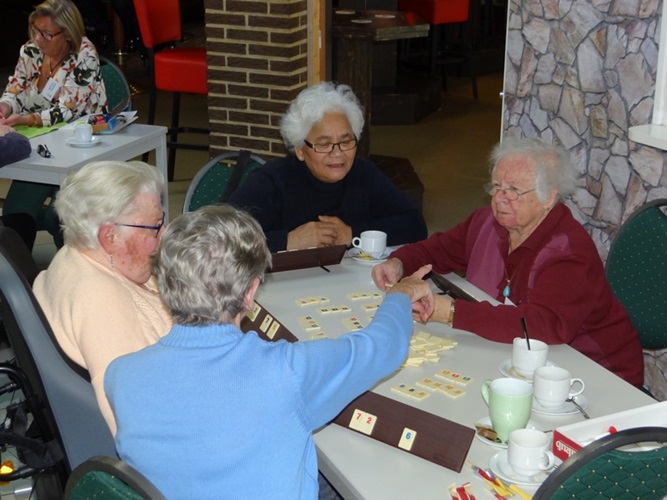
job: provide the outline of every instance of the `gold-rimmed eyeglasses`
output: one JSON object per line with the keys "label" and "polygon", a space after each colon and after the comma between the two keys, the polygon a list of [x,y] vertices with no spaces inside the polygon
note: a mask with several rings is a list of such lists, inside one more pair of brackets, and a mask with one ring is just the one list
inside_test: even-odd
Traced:
{"label": "gold-rimmed eyeglasses", "polygon": [[158,225],[142,225],[134,224],[116,223],[112,223],[116,226],[128,227],[135,228],[146,229],[154,231],[156,239],[159,235],[159,233],[165,222],[165,213],[163,210],[162,215],[162,219]]}
{"label": "gold-rimmed eyeglasses", "polygon": [[535,188],[531,189],[521,192],[517,189],[513,187],[502,188],[499,184],[488,183],[484,187],[486,193],[493,197],[499,192],[502,192],[506,198],[510,201],[516,201],[520,197],[531,192],[535,191]]}
{"label": "gold-rimmed eyeglasses", "polygon": [[353,138],[343,141],[336,143],[331,142],[321,143],[311,143],[306,140],[304,140],[305,145],[307,146],[317,153],[324,154],[331,154],[337,145],[342,152],[351,150],[356,148],[358,141],[356,137]]}

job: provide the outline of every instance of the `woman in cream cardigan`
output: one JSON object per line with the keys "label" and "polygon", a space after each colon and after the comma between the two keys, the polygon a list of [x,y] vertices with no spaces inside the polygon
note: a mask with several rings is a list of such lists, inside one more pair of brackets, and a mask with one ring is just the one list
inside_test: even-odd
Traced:
{"label": "woman in cream cardigan", "polygon": [[35,281],[34,292],[44,311],[65,354],[89,372],[100,408],[113,434],[117,428],[103,389],[104,374],[109,363],[120,355],[130,353],[152,344],[168,332],[172,324],[171,316],[163,304],[151,274],[150,259],[155,252],[163,232],[164,214],[160,199],[163,181],[155,167],[139,162],[104,161],[91,163],[66,178],[56,199],[56,209],[63,226],[65,245],[57,253],[46,271],[39,274]]}

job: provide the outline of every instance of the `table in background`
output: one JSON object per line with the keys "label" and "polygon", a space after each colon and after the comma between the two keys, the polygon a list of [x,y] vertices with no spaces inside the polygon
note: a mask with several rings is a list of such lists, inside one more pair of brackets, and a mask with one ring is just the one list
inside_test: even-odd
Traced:
{"label": "table in background", "polygon": [[[452,483],[461,484],[470,480],[477,498],[485,498],[483,482],[466,467],[458,473],[335,424],[330,424],[315,434],[320,469],[344,498],[393,499],[418,498],[428,499],[449,498],[448,488]],[[489,416],[480,394],[482,380],[503,377],[498,369],[501,362],[511,357],[511,345],[492,342],[465,331],[455,330],[441,324],[416,325],[415,330],[455,338],[459,343],[453,350],[440,352],[440,362],[401,369],[374,386],[374,392],[472,428],[480,418]],[[297,321],[299,315],[315,314],[329,337],[335,337],[344,332],[340,314],[324,316],[316,313],[316,306],[302,308],[296,305],[295,299],[315,295],[324,295],[330,299],[329,305],[345,304],[352,307],[352,312],[364,321],[368,314],[361,309],[364,301],[355,302],[346,297],[349,292],[377,290],[370,275],[371,267],[346,257],[341,264],[327,268],[330,272],[317,268],[269,274],[257,293],[256,301],[302,341],[310,338]],[[655,403],[650,397],[567,345],[550,346],[548,360],[569,370],[573,376],[582,378],[586,383],[587,412],[594,417]],[[454,400],[436,392],[423,401],[412,401],[391,391],[391,386],[401,383],[412,384],[445,368],[474,378],[463,397]],[[474,438],[467,460],[481,467],[487,467],[490,459],[499,449]],[[546,431],[583,420],[580,414],[551,417],[532,413],[531,420]]]}
{"label": "table in background", "polygon": [[[350,85],[364,108],[365,121],[364,128],[357,149],[357,154],[363,157],[368,157],[370,149],[371,100],[373,47],[374,42],[387,41],[428,36],[429,24],[420,19],[406,19],[404,13],[397,11],[374,10],[356,11],[344,9],[333,9],[332,34],[335,41],[337,63],[336,64],[335,77],[338,82]],[[395,59],[387,62],[387,64],[395,64]]]}
{"label": "table in background", "polygon": [[[155,150],[156,166],[161,173],[164,180],[163,197],[162,201],[166,220],[169,221],[169,211],[167,169],[166,127],[133,123],[114,134],[94,136],[101,144],[86,148],[76,148],[67,144],[67,139],[74,137],[70,129],[59,129],[30,139],[32,150],[30,157],[0,168],[0,178],[35,182],[56,185],[60,185],[69,173],[78,170],[89,162],[104,160],[114,160],[125,161]],[[51,153],[51,158],[45,158],[37,154],[37,147],[42,144],[46,145]]]}

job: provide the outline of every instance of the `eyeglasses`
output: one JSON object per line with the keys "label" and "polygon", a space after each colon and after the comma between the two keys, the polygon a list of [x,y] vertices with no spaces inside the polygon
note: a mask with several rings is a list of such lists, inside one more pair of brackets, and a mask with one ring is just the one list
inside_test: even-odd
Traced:
{"label": "eyeglasses", "polygon": [[45,158],[49,158],[51,157],[51,153],[47,146],[43,144],[39,144],[37,148],[37,153],[41,156]]}
{"label": "eyeglasses", "polygon": [[331,154],[337,145],[342,152],[351,150],[356,148],[358,141],[356,137],[343,141],[336,143],[326,142],[328,143],[317,143],[313,144],[304,139],[305,146],[307,146],[317,153],[324,154]]}
{"label": "eyeglasses", "polygon": [[531,192],[535,191],[535,188],[531,189],[521,192],[514,187],[502,188],[499,185],[490,183],[485,185],[485,190],[491,197],[495,196],[498,192],[502,192],[509,201],[516,201],[520,197]]}
{"label": "eyeglasses", "polygon": [[34,26],[31,26],[30,28],[32,35],[33,38],[37,36],[38,33],[44,40],[49,41],[53,40],[53,38],[63,33],[63,31],[62,30],[56,33],[45,32]]}
{"label": "eyeglasses", "polygon": [[165,213],[163,210],[162,215],[162,219],[158,225],[138,225],[134,224],[114,223],[114,225],[118,226],[135,228],[146,229],[155,231],[155,237],[157,238],[162,227],[163,227],[165,220]]}

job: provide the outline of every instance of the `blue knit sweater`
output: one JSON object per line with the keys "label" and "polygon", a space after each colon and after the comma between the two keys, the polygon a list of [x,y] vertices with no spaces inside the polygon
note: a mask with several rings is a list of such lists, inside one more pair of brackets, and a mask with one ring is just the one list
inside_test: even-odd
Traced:
{"label": "blue knit sweater", "polygon": [[333,183],[325,183],[314,177],[304,162],[298,160],[291,154],[283,158],[278,158],[251,172],[243,183],[230,197],[229,203],[239,208],[249,211],[259,222],[267,238],[268,245],[272,252],[286,250],[288,233],[303,224],[318,220],[319,215],[336,216],[352,228],[352,235],[357,236],[365,230],[380,230],[387,233],[387,244],[391,246],[414,242],[426,238],[427,232],[425,221],[418,207],[402,192],[369,160],[356,158],[351,169],[343,180]]}
{"label": "blue knit sweater", "polygon": [[170,499],[317,499],[317,461],[312,432],[330,421],[352,400],[399,367],[407,354],[413,323],[409,298],[399,293],[387,295],[368,328],[333,339],[294,343],[262,341],[254,332],[244,334],[234,326],[221,324],[198,327],[177,325],[156,344],[113,361],[106,370],[105,389],[117,420],[116,446],[120,457],[145,475]]}

